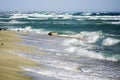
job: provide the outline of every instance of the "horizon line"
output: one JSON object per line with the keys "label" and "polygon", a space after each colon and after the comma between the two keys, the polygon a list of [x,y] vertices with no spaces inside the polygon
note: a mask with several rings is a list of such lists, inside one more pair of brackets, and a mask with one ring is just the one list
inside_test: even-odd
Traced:
{"label": "horizon line", "polygon": [[32,11],[24,10],[19,10],[21,11],[17,10],[0,10],[0,12],[64,12],[62,13],[67,12],[81,12],[85,13],[83,12],[88,13],[120,13],[120,11],[49,11],[45,10],[47,11],[37,10],[34,11],[30,10]]}

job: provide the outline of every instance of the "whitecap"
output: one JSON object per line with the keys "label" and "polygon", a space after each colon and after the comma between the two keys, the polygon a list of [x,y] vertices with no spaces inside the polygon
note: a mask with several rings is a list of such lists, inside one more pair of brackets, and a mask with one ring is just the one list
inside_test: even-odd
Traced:
{"label": "whitecap", "polygon": [[16,14],[12,14],[14,15],[10,16],[10,19],[23,18],[28,18],[28,14],[22,14],[18,13]]}
{"label": "whitecap", "polygon": [[51,31],[48,31],[44,29],[32,29],[32,27],[31,26],[27,26],[24,28],[11,28],[8,30],[18,31],[23,32],[27,32],[39,34],[47,34]]}
{"label": "whitecap", "polygon": [[[102,37],[102,32],[101,31],[91,32],[83,31],[77,34],[71,35],[67,35],[70,37],[76,38],[80,40],[82,40],[88,43],[95,43],[98,39]],[[65,36],[65,35],[64,34],[64,36]]]}
{"label": "whitecap", "polygon": [[103,40],[102,45],[105,46],[111,46],[119,43],[120,41],[120,40],[112,38],[107,38]]}
{"label": "whitecap", "polygon": [[111,24],[120,24],[120,20],[119,22],[111,22]]}

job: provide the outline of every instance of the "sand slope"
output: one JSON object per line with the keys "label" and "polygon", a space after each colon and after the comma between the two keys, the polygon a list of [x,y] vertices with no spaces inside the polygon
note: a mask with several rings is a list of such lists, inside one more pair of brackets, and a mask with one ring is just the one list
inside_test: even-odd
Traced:
{"label": "sand slope", "polygon": [[0,80],[28,80],[31,78],[22,74],[21,73],[22,70],[18,67],[21,66],[35,66],[38,64],[35,62],[27,59],[14,54],[9,53],[7,50],[17,50],[25,52],[32,52],[32,48],[24,45],[20,45],[15,43],[16,42],[21,41],[20,37],[16,36],[15,33],[16,32],[8,31],[0,31],[0,45],[1,43],[4,44],[0,46]]}

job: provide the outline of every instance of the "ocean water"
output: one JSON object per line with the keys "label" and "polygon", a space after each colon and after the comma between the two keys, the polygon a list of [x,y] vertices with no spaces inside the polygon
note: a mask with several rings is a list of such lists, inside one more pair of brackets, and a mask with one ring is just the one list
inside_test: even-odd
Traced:
{"label": "ocean water", "polygon": [[[44,52],[44,54],[34,54],[15,51],[10,51],[13,53],[33,60],[39,63],[41,67],[21,66],[19,67],[25,70],[24,74],[27,75],[34,77],[33,80],[120,80],[120,13],[86,13],[82,12],[72,13],[65,13],[45,12],[0,12],[0,27],[6,27],[10,30],[25,32],[29,32],[29,34],[17,34],[23,38],[23,41],[18,44],[23,44],[31,46],[34,46],[38,48],[37,52],[41,52],[40,51]],[[48,36],[48,33],[52,31],[57,32],[59,36]]]}

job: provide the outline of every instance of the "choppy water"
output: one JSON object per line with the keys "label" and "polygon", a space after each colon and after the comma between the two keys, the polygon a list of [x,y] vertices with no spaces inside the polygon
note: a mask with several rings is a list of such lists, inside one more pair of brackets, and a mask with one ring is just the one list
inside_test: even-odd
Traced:
{"label": "choppy water", "polygon": [[[45,80],[119,80],[120,78],[120,46],[120,13],[69,13],[39,12],[20,13],[12,12],[1,12],[0,15],[0,26],[10,28],[8,29],[13,30],[25,32],[31,32],[28,34],[20,35],[25,40],[20,44],[27,44],[25,45],[35,46],[39,48],[39,50],[44,52],[47,54],[29,54],[21,52],[13,51],[12,52],[21,56],[29,58],[34,60],[40,63],[41,67],[36,68],[28,66],[21,66],[21,68],[27,71],[28,71],[29,76],[31,74],[35,77],[36,80],[40,78],[40,79]],[[55,31],[59,34],[59,36],[50,36],[46,35],[51,31]]]}

